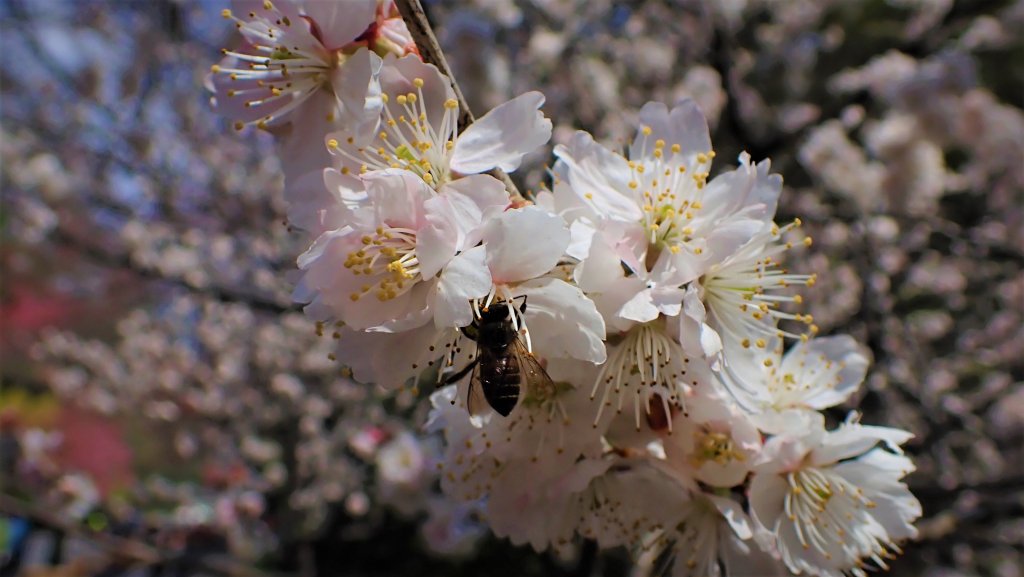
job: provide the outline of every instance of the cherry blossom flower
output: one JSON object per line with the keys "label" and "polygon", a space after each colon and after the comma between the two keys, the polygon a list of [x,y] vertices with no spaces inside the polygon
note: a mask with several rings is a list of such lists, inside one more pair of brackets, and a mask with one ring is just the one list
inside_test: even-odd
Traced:
{"label": "cherry blossom flower", "polygon": [[762,552],[752,538],[753,530],[751,521],[738,502],[729,497],[697,492],[692,494],[690,500],[681,511],[681,519],[675,528],[658,537],[669,542],[668,547],[673,558],[672,575],[676,577],[713,577],[754,575],[768,577],[787,575],[787,571],[768,555]]}
{"label": "cherry blossom flower", "polygon": [[691,476],[698,481],[712,487],[730,488],[741,485],[757,460],[761,447],[761,436],[757,429],[742,411],[716,394],[702,390],[700,395],[691,390],[686,399],[687,414],[678,414],[675,424],[675,431],[663,440],[667,466],[682,476]]}
{"label": "cherry blossom flower", "polygon": [[473,247],[469,239],[482,224],[480,215],[492,208],[501,209],[507,202],[502,187],[467,191],[453,190],[444,196],[437,196],[416,174],[400,169],[388,169],[363,176],[360,180],[366,187],[366,199],[353,210],[342,207],[339,228],[323,233],[299,260],[300,267],[307,271],[297,297],[312,301],[309,312],[326,320],[336,320],[356,329],[384,327],[391,331],[417,327],[433,319],[438,327],[467,326],[473,319],[468,300],[485,296],[491,286],[483,247]]}
{"label": "cherry blossom flower", "polygon": [[[921,515],[921,505],[900,480],[915,468],[898,448],[913,435],[897,429],[861,425],[849,418],[838,430],[827,432],[817,426],[793,435],[779,435],[768,440],[751,482],[749,495],[752,517],[761,530],[760,540],[776,552],[791,571],[827,577],[841,577],[847,574],[865,577],[869,562],[885,570],[885,559],[901,551],[897,542],[917,535],[912,522]],[[875,446],[883,442],[885,448]]]}
{"label": "cherry blossom flower", "polygon": [[[778,335],[799,338],[797,334],[779,330],[776,323],[780,320],[792,320],[808,325],[812,334],[818,332],[811,315],[787,312],[779,308],[781,303],[802,303],[801,295],[778,294],[794,285],[814,286],[816,275],[793,274],[782,268],[777,256],[793,247],[792,242],[780,242],[781,236],[790,229],[801,224],[798,220],[782,229],[773,223],[764,224],[752,238],[720,262],[714,264],[695,282],[687,287],[684,303],[685,314],[680,317],[682,335],[690,340],[683,343],[688,346],[700,346],[708,357],[719,355],[723,346],[739,344],[744,348],[750,347],[751,339],[763,339]],[[812,239],[805,236],[804,244],[809,245]]]}
{"label": "cherry blossom flower", "polygon": [[784,355],[780,338],[757,339],[745,356],[736,355],[727,370],[719,375],[721,381],[751,414],[751,418],[763,432],[776,434],[804,429],[813,425],[807,421],[820,419],[819,411],[842,403],[854,393],[863,381],[869,363],[867,350],[847,334],[799,341]]}
{"label": "cherry blossom flower", "polygon": [[695,103],[687,100],[670,110],[661,103],[648,103],[640,112],[641,127],[629,150],[628,159],[599,146],[588,133],[578,132],[568,145],[555,147],[560,164],[556,169],[571,191],[597,214],[602,228],[611,223],[616,236],[610,244],[628,269],[643,282],[634,310],[623,315],[641,322],[653,319],[660,312],[678,315],[678,306],[666,311],[657,306],[657,288],[674,288],[697,278],[712,263],[719,261],[743,244],[774,214],[782,179],[768,174],[768,164],[750,165],[748,155],[741,156],[741,168],[707,182],[713,156],[706,120]]}
{"label": "cherry blossom flower", "polygon": [[545,100],[540,92],[528,92],[493,109],[460,133],[459,126],[460,111],[451,82],[434,67],[413,55],[395,60],[388,58],[380,78],[384,106],[375,132],[369,140],[353,127],[346,126],[340,131],[329,135],[327,143],[340,171],[347,174],[390,168],[401,168],[414,172],[439,191],[461,176],[483,173],[496,167],[510,172],[518,168],[524,156],[549,140],[551,133],[551,122],[538,110]]}
{"label": "cherry blossom flower", "polygon": [[345,114],[345,121],[359,123],[379,112],[380,98],[374,98],[370,86],[373,79],[372,71],[380,66],[379,58],[366,48],[368,41],[356,41],[374,24],[377,14],[377,0],[356,0],[349,2],[298,2],[294,0],[237,0],[221,14],[234,23],[248,45],[239,51],[224,50],[225,60],[212,68],[211,84],[216,108],[234,121],[237,129],[252,124],[264,129],[277,125],[287,117],[298,124],[301,131],[338,120]]}

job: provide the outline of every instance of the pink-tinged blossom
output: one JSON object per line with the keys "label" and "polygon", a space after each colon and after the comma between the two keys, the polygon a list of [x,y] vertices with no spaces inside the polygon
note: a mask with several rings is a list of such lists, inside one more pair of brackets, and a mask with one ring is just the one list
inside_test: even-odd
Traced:
{"label": "pink-tinged blossom", "polygon": [[915,536],[917,532],[912,524],[921,514],[921,505],[900,480],[915,469],[913,464],[898,448],[913,436],[905,431],[883,427],[863,426],[851,419],[834,431],[828,432],[819,427],[810,427],[800,432],[772,437],[766,444],[751,482],[748,495],[753,519],[758,528],[757,537],[762,545],[775,552],[791,571],[825,577],[866,576],[870,565],[887,569],[886,559],[899,552],[898,542]]}
{"label": "pink-tinged blossom", "polygon": [[[324,135],[343,126],[363,135],[374,129],[383,105],[380,90],[381,55],[418,53],[393,2],[373,0],[318,1],[280,0],[234,0],[231,9],[222,11],[224,17],[234,22],[245,43],[238,50],[224,50],[224,59],[213,67],[208,83],[215,108],[234,123],[236,130],[251,125],[274,132],[278,137],[278,150],[286,181],[285,195],[290,205],[290,214],[308,212],[311,200],[323,201],[323,184],[318,175],[331,162],[323,143]],[[296,224],[304,228],[310,225],[298,215]]]}
{"label": "pink-tinged blossom", "polygon": [[246,45],[238,51],[224,50],[225,60],[213,67],[211,80],[216,108],[234,121],[237,128],[250,124],[265,128],[278,125],[287,117],[302,127],[327,124],[340,118],[340,113],[357,122],[379,111],[379,101],[367,107],[366,97],[372,78],[370,70],[379,67],[379,57],[364,49],[368,43],[356,41],[376,22],[377,0],[353,0],[345,2],[299,2],[292,0],[234,0],[232,9],[223,11],[224,18],[233,20]]}
{"label": "pink-tinged blossom", "polygon": [[339,181],[348,180],[366,186],[364,200],[351,190],[339,190],[339,200],[349,195],[351,208],[342,202],[339,228],[323,233],[299,260],[300,267],[306,271],[298,296],[312,301],[309,312],[323,320],[341,321],[355,329],[401,330],[416,327],[433,320],[437,327],[467,326],[473,319],[469,299],[485,297],[491,286],[491,278],[484,263],[485,251],[468,243],[482,223],[480,216],[490,208],[500,209],[507,202],[501,192],[488,196],[477,190],[465,195],[455,189],[440,197],[413,173],[399,169],[390,169],[365,175],[362,179],[346,179],[346,175],[335,174]]}

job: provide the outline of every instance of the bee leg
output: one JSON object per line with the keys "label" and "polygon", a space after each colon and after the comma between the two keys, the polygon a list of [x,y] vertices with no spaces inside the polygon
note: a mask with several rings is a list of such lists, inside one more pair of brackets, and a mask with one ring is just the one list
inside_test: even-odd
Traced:
{"label": "bee leg", "polygon": [[479,362],[479,358],[476,358],[463,368],[444,379],[441,384],[444,385],[455,383],[465,377]]}

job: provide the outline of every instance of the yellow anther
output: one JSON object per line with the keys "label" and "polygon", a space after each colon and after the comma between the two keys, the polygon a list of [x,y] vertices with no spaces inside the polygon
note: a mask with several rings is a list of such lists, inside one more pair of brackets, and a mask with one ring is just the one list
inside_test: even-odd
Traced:
{"label": "yellow anther", "polygon": [[680,153],[682,147],[678,144],[673,144],[671,147],[671,151],[676,154]]}
{"label": "yellow anther", "polygon": [[211,72],[214,73],[218,73],[221,71],[221,67],[219,65],[215,64],[211,66]]}
{"label": "yellow anther", "polygon": [[338,148],[339,144],[337,140],[332,138],[327,141],[327,146],[328,148],[333,150]]}
{"label": "yellow anther", "polygon": [[233,17],[232,11],[229,9],[224,9],[221,11],[221,15],[223,18],[230,19]]}
{"label": "yellow anther", "polygon": [[418,88],[422,88],[424,86],[424,82],[422,78],[415,78],[413,81],[414,86]]}
{"label": "yellow anther", "polygon": [[745,338],[741,342],[742,347],[745,348],[749,348],[751,344],[750,340]]}
{"label": "yellow anther", "polygon": [[766,343],[767,344],[765,340],[760,338],[755,341],[755,344],[757,347],[762,349],[766,347]]}
{"label": "yellow anther", "polygon": [[665,141],[662,139],[657,139],[655,143],[655,147],[658,148],[663,148],[665,145]]}
{"label": "yellow anther", "polygon": [[406,94],[406,96],[409,103],[415,103],[417,100],[417,95],[411,92]]}
{"label": "yellow anther", "polygon": [[700,163],[705,163],[709,160],[707,155],[704,153],[698,153],[696,157],[697,162]]}
{"label": "yellow anther", "polygon": [[458,103],[456,99],[447,99],[444,104],[445,108],[450,109],[454,109],[459,107]]}
{"label": "yellow anther", "polygon": [[350,300],[354,302],[359,300],[360,296],[360,294],[354,292],[349,295]]}
{"label": "yellow anther", "polygon": [[661,149],[660,148],[656,148],[653,153],[654,157],[657,158],[661,158],[663,157],[663,153]]}
{"label": "yellow anther", "polygon": [[268,11],[273,9],[274,7],[271,1],[269,0],[264,0],[263,4],[263,8]]}
{"label": "yellow anther", "polygon": [[[404,105],[407,103],[407,99],[406,95],[399,95],[396,99],[396,100],[400,105]],[[400,119],[400,120],[404,120],[404,116],[403,115]]]}
{"label": "yellow anther", "polygon": [[809,247],[813,244],[813,240],[812,237],[808,236],[803,239],[803,244],[808,247]]}
{"label": "yellow anther", "polygon": [[763,362],[763,363],[765,367],[769,367],[773,366],[774,363],[773,363],[772,359],[765,359]]}
{"label": "yellow anther", "polygon": [[429,184],[433,184],[434,182],[433,175],[429,172],[427,172],[423,174],[423,180]]}
{"label": "yellow anther", "polygon": [[638,188],[638,182],[634,181],[632,181],[628,183],[628,186],[629,188],[634,190]]}
{"label": "yellow anther", "polygon": [[[389,101],[389,97],[386,93],[382,93],[381,96],[381,98],[384,103],[388,103]],[[391,122],[390,120],[389,123]]]}
{"label": "yellow anther", "polygon": [[643,134],[643,135],[648,136],[652,133],[652,129],[648,126],[644,126],[641,130]]}
{"label": "yellow anther", "polygon": [[803,302],[803,296],[798,294],[793,296],[793,301],[797,304],[802,304]]}

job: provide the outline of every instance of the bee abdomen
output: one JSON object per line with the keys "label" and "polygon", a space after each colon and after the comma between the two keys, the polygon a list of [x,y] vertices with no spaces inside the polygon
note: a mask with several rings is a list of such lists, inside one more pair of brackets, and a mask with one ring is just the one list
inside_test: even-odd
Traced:
{"label": "bee abdomen", "polygon": [[520,372],[518,364],[512,356],[496,360],[496,366],[501,368],[493,372],[483,388],[484,396],[492,408],[502,416],[508,416],[515,407],[517,403],[520,391]]}

